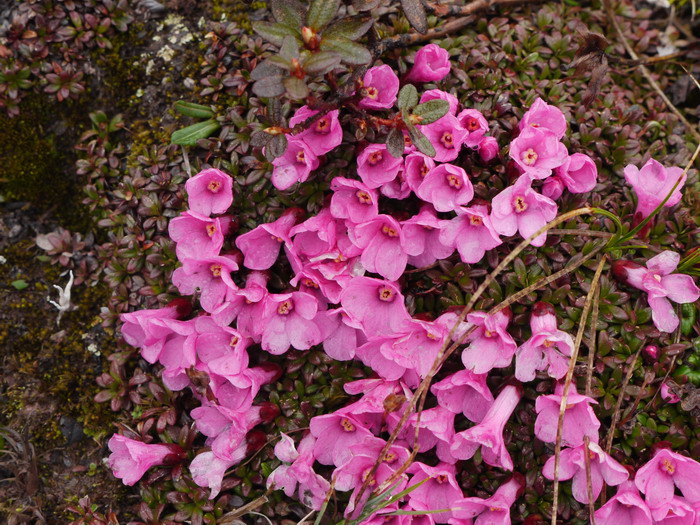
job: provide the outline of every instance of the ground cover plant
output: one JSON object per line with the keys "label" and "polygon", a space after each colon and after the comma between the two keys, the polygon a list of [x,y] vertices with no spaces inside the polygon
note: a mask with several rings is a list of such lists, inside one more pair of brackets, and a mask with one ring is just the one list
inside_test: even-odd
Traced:
{"label": "ground cover plant", "polygon": [[[98,447],[88,472],[111,472],[137,491],[127,498],[79,488],[60,503],[18,496],[7,481],[10,519],[73,520],[78,523],[298,523],[613,523],[694,523],[697,504],[697,295],[697,171],[692,79],[677,66],[624,54],[629,39],[641,54],[654,55],[658,32],[646,21],[635,32],[632,10],[616,14],[599,6],[528,6],[499,14],[481,12],[485,5],[315,2],[262,4],[237,23],[188,24],[197,8],[183,3],[137,7],[138,42],[169,40],[151,55],[120,47],[138,79],[116,109],[96,104],[82,125],[74,177],[83,190],[91,230],[42,229],[35,241],[55,270],[51,322],[73,323],[78,313],[69,291],[104,290],[88,357],[105,371],[84,396],[116,412],[115,427],[105,411],[99,421],[78,417]],[[17,481],[45,485],[28,439],[7,430],[4,449]],[[655,81],[674,98],[679,110],[648,85],[643,63],[680,70]],[[25,411],[17,387],[2,392],[14,405],[2,415],[11,427]],[[239,12],[231,4],[207,5],[206,17]],[[15,356],[7,369],[27,373]],[[673,60],[694,55],[681,45]]]}

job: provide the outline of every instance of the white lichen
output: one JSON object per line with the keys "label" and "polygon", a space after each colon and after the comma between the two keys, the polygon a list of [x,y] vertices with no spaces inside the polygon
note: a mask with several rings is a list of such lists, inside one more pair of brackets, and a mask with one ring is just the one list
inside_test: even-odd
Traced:
{"label": "white lichen", "polygon": [[56,322],[57,326],[59,325],[63,313],[69,311],[71,308],[71,291],[74,280],[74,275],[71,269],[69,272],[69,279],[64,289],[54,283],[53,287],[59,292],[58,302],[51,300],[50,296],[46,298],[48,302],[58,309],[59,311]]}

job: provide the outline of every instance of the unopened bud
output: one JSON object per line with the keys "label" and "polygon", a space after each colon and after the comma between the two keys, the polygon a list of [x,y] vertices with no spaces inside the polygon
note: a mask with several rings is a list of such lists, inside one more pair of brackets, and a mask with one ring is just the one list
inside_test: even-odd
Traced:
{"label": "unopened bud", "polygon": [[628,275],[630,270],[634,270],[644,268],[640,265],[631,261],[623,260],[615,260],[612,264],[612,273],[614,278],[619,282],[623,284],[629,284],[629,280]]}
{"label": "unopened bud", "polygon": [[649,357],[654,360],[657,360],[659,356],[659,349],[657,346],[653,345],[649,345],[644,348],[644,350],[645,354]]}

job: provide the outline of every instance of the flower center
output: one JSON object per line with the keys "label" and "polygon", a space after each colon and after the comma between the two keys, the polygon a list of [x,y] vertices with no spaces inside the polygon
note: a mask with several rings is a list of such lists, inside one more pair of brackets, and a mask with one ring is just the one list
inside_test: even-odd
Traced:
{"label": "flower center", "polygon": [[428,174],[430,170],[426,163],[424,161],[420,170],[420,174],[423,179],[427,174]]}
{"label": "flower center", "polygon": [[388,452],[385,457],[384,460],[386,463],[392,463],[397,459],[397,455],[396,454],[392,452]]}
{"label": "flower center", "polygon": [[361,190],[356,191],[356,196],[358,200],[361,204],[369,205],[373,202],[370,195],[367,191]]}
{"label": "flower center", "polygon": [[442,484],[443,484],[449,480],[445,474],[439,474],[435,479],[437,483]]}
{"label": "flower center", "polygon": [[389,286],[384,286],[378,289],[378,296],[381,301],[388,302],[392,302],[396,294]]}
{"label": "flower center", "polygon": [[210,270],[213,276],[216,277],[220,277],[222,272],[222,268],[220,264],[214,264],[210,266]]}
{"label": "flower center", "polygon": [[345,432],[353,432],[355,431],[355,427],[353,423],[348,419],[347,418],[343,418],[340,423],[342,427]]}
{"label": "flower center", "polygon": [[466,122],[466,127],[469,132],[477,130],[480,127],[479,123],[477,119],[472,117],[469,117]]}
{"label": "flower center", "polygon": [[392,227],[388,225],[384,225],[382,228],[382,232],[387,236],[393,238],[398,236],[398,232]]}
{"label": "flower center", "polygon": [[294,308],[293,303],[291,299],[287,299],[279,304],[277,310],[280,315],[288,315]]}
{"label": "flower center", "polygon": [[379,163],[383,160],[383,155],[381,151],[376,151],[374,152],[373,152],[369,155],[368,160],[369,164],[373,166],[378,164]]}
{"label": "flower center", "polygon": [[492,512],[497,512],[501,510],[502,509],[500,509],[496,507],[489,507],[489,511]]}
{"label": "flower center", "polygon": [[432,334],[434,333],[427,332],[426,334],[427,338],[431,339],[432,340],[436,340],[439,338],[438,335]]}
{"label": "flower center", "polygon": [[301,150],[301,149],[296,153],[295,158],[296,162],[301,164],[305,164],[305,155],[304,150]]}
{"label": "flower center", "polygon": [[453,188],[459,190],[462,186],[462,182],[458,176],[453,174],[448,174],[447,177],[448,185]]}
{"label": "flower center", "polygon": [[229,345],[232,347],[236,346],[240,339],[239,338],[239,337],[234,335],[231,339]]}
{"label": "flower center", "polygon": [[217,230],[215,225],[213,224],[209,224],[206,226],[206,230],[209,237],[213,237],[215,234]]}
{"label": "flower center", "polygon": [[311,279],[310,278],[306,278],[305,280],[304,278],[303,284],[308,287],[318,289],[319,287],[319,285]]}
{"label": "flower center", "polygon": [[272,239],[277,241],[281,243],[283,242],[283,239],[280,237],[273,235],[271,235],[271,237]]}
{"label": "flower center", "polygon": [[220,190],[222,185],[220,181],[215,180],[211,180],[208,184],[207,186],[208,190],[214,193],[216,193]]}
{"label": "flower center", "polygon": [[551,341],[547,339],[545,339],[544,343],[543,341],[543,346],[547,348],[554,346],[554,342]]}
{"label": "flower center", "polygon": [[369,477],[369,481],[367,485],[372,486],[376,484],[376,481],[373,476],[370,476],[371,471],[371,467],[364,471],[361,477],[363,482],[366,482]]}
{"label": "flower center", "polygon": [[362,93],[363,96],[374,100],[378,98],[378,93],[379,93],[377,88],[373,86],[368,86],[370,87],[363,88]]}
{"label": "flower center", "polygon": [[519,195],[514,198],[513,202],[513,206],[516,213],[520,213],[525,211],[528,207],[528,205],[524,196]]}
{"label": "flower center", "polygon": [[408,135],[404,135],[404,144],[406,148],[410,147],[414,144],[413,143],[411,139]]}
{"label": "flower center", "polygon": [[657,282],[661,282],[662,278],[660,274],[655,273],[654,275],[653,273],[653,277]]}
{"label": "flower center", "polygon": [[454,148],[453,136],[451,132],[445,131],[440,139],[441,144],[442,143],[445,148],[450,149]]}
{"label": "flower center", "polygon": [[669,475],[673,475],[675,472],[675,465],[673,461],[669,459],[665,459],[661,462],[660,469],[668,473]]}
{"label": "flower center", "polygon": [[471,215],[473,216],[470,216],[470,224],[473,226],[481,226],[483,223],[483,221],[481,217],[475,215]]}
{"label": "flower center", "polygon": [[330,126],[329,122],[327,118],[323,117],[318,120],[315,126],[315,128],[316,132],[323,133],[328,133],[330,130]]}
{"label": "flower center", "polygon": [[538,158],[538,154],[531,148],[530,148],[524,152],[522,156],[522,160],[526,165],[530,166],[534,165]]}
{"label": "flower center", "polygon": [[488,338],[492,338],[496,336],[496,333],[487,329],[487,330],[484,331],[484,336]]}

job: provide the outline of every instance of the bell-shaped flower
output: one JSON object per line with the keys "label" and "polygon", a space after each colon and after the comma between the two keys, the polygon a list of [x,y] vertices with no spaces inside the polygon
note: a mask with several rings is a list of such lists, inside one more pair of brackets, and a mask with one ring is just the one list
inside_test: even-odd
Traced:
{"label": "bell-shaped flower", "polygon": [[477,148],[483,141],[485,133],[487,133],[489,129],[488,123],[487,121],[481,112],[475,109],[465,109],[456,117],[460,123],[462,128],[466,130],[468,134],[465,140],[465,145],[471,148]]}
{"label": "bell-shaped flower", "polygon": [[664,514],[669,507],[674,496],[675,486],[679,489],[688,502],[692,504],[700,503],[700,463],[692,459],[662,447],[656,453],[653,458],[637,471],[635,478],[635,484],[640,491],[645,494],[646,503],[655,513]]}
{"label": "bell-shaped flower", "polygon": [[416,191],[416,195],[424,201],[432,203],[435,209],[440,212],[448,212],[456,210],[460,206],[468,204],[474,196],[474,190],[468,175],[462,168],[451,164],[441,164],[429,171]]}
{"label": "bell-shaped flower", "polygon": [[318,311],[318,301],[311,295],[304,292],[293,292],[284,294],[270,294],[265,300],[262,323],[263,323],[262,340],[261,345],[263,349],[273,354],[278,355],[286,352],[291,346],[298,350],[305,350],[321,342],[321,332],[314,320]]}
{"label": "bell-shaped flower", "polygon": [[475,312],[468,314],[467,321],[477,327],[468,337],[470,344],[462,353],[462,361],[465,367],[477,374],[487,373],[494,368],[501,368],[509,366],[516,350],[517,345],[506,329],[510,321],[510,309],[505,309],[493,314],[488,314],[484,312]]}
{"label": "bell-shaped flower", "polygon": [[452,94],[439,89],[432,89],[423,92],[420,98],[420,102],[421,104],[431,100],[443,100],[448,102],[449,106],[449,113],[455,116],[459,103],[458,99]]}
{"label": "bell-shaped flower", "polygon": [[683,304],[696,302],[700,296],[700,291],[690,275],[672,273],[677,267],[681,256],[675,252],[666,250],[648,260],[645,267],[631,261],[617,260],[613,262],[613,274],[619,281],[644,291],[648,293],[648,301],[652,311],[652,319],[657,329],[668,333],[672,332],[677,328],[680,321],[670,301]]}
{"label": "bell-shaped flower", "polygon": [[349,316],[361,325],[368,337],[386,334],[400,333],[410,318],[404,303],[404,298],[396,284],[392,282],[362,276],[358,276],[351,280],[341,294],[340,299],[341,305]]}
{"label": "bell-shaped flower", "polygon": [[211,218],[193,211],[187,211],[170,221],[168,229],[170,238],[176,242],[176,254],[179,260],[219,255],[225,236],[229,230],[231,222],[230,218],[226,217]]}
{"label": "bell-shaped flower", "polygon": [[200,292],[199,298],[202,308],[207,312],[212,313],[234,292],[238,290],[231,277],[231,273],[238,271],[238,265],[234,256],[223,255],[217,256],[204,257],[197,259],[185,259],[182,266],[176,269],[172,275],[172,281],[182,295],[193,295],[196,291]]}
{"label": "bell-shaped flower", "polygon": [[469,370],[461,370],[434,384],[430,390],[436,395],[439,405],[456,414],[462,413],[471,421],[477,423],[482,421],[494,401],[493,396],[486,383],[487,374],[475,374]]}
{"label": "bell-shaped flower", "polygon": [[310,173],[318,167],[319,163],[318,158],[312,152],[307,144],[302,139],[292,137],[288,139],[288,144],[284,154],[274,159],[272,163],[274,167],[273,170],[271,180],[274,186],[279,190],[286,190],[296,183],[306,181]]}
{"label": "bell-shaped flower", "polygon": [[195,319],[195,326],[198,333],[193,341],[197,358],[196,369],[205,371],[211,375],[215,374],[225,378],[237,376],[248,368],[249,361],[246,349],[248,341],[241,333],[231,327],[220,327],[208,316]]}
{"label": "bell-shaped flower", "polygon": [[346,383],[343,388],[350,395],[362,395],[361,399],[344,407],[344,412],[353,416],[360,424],[374,433],[379,433],[385,425],[388,413],[395,412],[403,409],[406,399],[412,395],[411,389],[401,381],[390,381],[379,378],[358,380]]}
{"label": "bell-shaped flower", "polygon": [[331,198],[330,209],[331,215],[337,219],[347,219],[356,224],[367,222],[378,215],[378,196],[375,190],[371,189],[360,181],[339,177],[335,177],[331,182],[331,187],[333,194]]}
{"label": "bell-shaped flower", "polygon": [[351,231],[353,243],[363,250],[360,259],[364,268],[368,271],[380,274],[381,276],[391,280],[397,280],[404,272],[408,259],[408,255],[402,247],[402,230],[400,224],[393,218],[387,215],[379,215],[375,218],[357,226]]}
{"label": "bell-shaped flower", "polygon": [[[609,455],[596,443],[590,442],[587,451],[584,444],[575,447],[563,449],[560,454],[558,479],[561,481],[568,480],[573,478],[572,491],[574,498],[581,503],[588,504],[587,483],[585,460],[585,454],[588,454],[590,461],[592,495],[594,500],[598,499],[604,483],[610,486],[615,486],[627,480],[629,476],[629,472]],[[554,469],[555,457],[553,456],[548,459],[543,468],[543,474],[546,479],[554,480]]]}
{"label": "bell-shaped flower", "polygon": [[435,82],[441,80],[449,74],[451,65],[448,51],[435,44],[428,44],[416,52],[413,66],[406,78],[407,82]]}
{"label": "bell-shaped flower", "polygon": [[522,395],[522,389],[514,385],[506,385],[493,403],[480,423],[464,431],[455,434],[451,447],[451,454],[458,459],[470,459],[480,447],[482,456],[485,463],[511,471],[513,470],[513,463],[511,457],[506,448],[503,436],[503,432],[505,425],[515,409]]}
{"label": "bell-shaped flower", "polygon": [[284,213],[275,222],[261,224],[251,231],[239,236],[234,244],[245,254],[243,264],[246,268],[254,270],[265,270],[270,268],[278,258],[280,249],[283,244],[291,246],[290,231],[299,219],[300,210],[292,208]]}
{"label": "bell-shaped flower", "polygon": [[471,520],[475,518],[474,525],[511,525],[511,520],[510,515],[513,504],[520,496],[524,489],[524,479],[519,479],[523,477],[515,474],[509,481],[501,485],[491,497],[486,499],[475,497],[471,497],[463,498],[455,502],[453,514],[457,519]]}
{"label": "bell-shaped flower", "polygon": [[471,264],[476,264],[483,258],[484,254],[502,243],[488,213],[488,208],[484,205],[476,204],[467,208],[461,207],[457,209],[457,216],[449,221],[444,221],[440,234],[440,239],[443,244],[456,247],[463,262]]}
{"label": "bell-shaped flower", "polygon": [[412,152],[405,157],[404,171],[404,175],[409,186],[412,191],[416,192],[426,176],[435,166],[435,161],[431,158],[419,152]]}
{"label": "bell-shaped flower", "polygon": [[[317,157],[325,154],[332,150],[341,144],[343,132],[339,120],[339,110],[332,110],[315,120],[308,128],[293,136],[292,139],[300,139],[307,145],[309,150]],[[302,106],[297,110],[289,122],[290,127],[294,127],[299,124],[303,123],[318,113],[318,111],[308,108],[308,106]]]}
{"label": "bell-shaped flower", "polygon": [[550,131],[560,140],[566,134],[567,126],[566,118],[560,109],[552,105],[548,104],[538,97],[523,117],[518,125],[521,131],[529,127],[537,129],[544,129]]}
{"label": "bell-shaped flower", "polygon": [[[456,469],[452,464],[440,463],[436,466],[432,467],[417,461],[411,465],[407,471],[413,475],[408,486],[413,486],[429,478],[417,488],[408,494],[408,501],[411,506],[423,510],[443,510],[453,508],[455,500],[463,498],[463,493],[455,478]],[[436,523],[447,523],[452,516],[452,512],[439,512],[431,515]]]}
{"label": "bell-shaped flower", "polygon": [[[598,431],[600,424],[590,404],[598,404],[591,398],[577,393],[575,387],[571,384],[567,397],[561,436],[561,441],[564,446],[576,447],[584,443],[584,436],[588,436],[591,442],[598,443]],[[555,390],[555,394],[538,396],[535,405],[537,416],[535,423],[535,434],[537,438],[546,443],[555,443],[562,396],[563,386],[559,383]]]}
{"label": "bell-shaped flower", "polygon": [[489,162],[498,156],[500,149],[497,140],[493,137],[484,137],[479,143],[477,147],[479,155],[483,162]]}
{"label": "bell-shaped flower", "polygon": [[548,375],[558,380],[567,374],[569,358],[573,350],[574,342],[571,336],[557,328],[557,321],[553,306],[548,303],[539,302],[534,305],[530,321],[532,336],[516,350],[516,366],[515,377],[522,382],[533,381],[537,370],[547,370]]}
{"label": "bell-shaped flower", "polygon": [[654,522],[650,510],[640,496],[633,482],[628,481],[622,483],[618,488],[616,495],[594,513],[596,525],[652,525]]}
{"label": "bell-shaped flower", "polygon": [[564,192],[565,186],[563,180],[559,177],[555,175],[546,179],[542,185],[541,190],[542,194],[546,197],[554,201],[558,200]]}
{"label": "bell-shaped flower", "polygon": [[435,210],[429,205],[423,205],[417,215],[401,223],[402,233],[401,241],[403,249],[409,256],[409,263],[418,268],[427,266],[437,261],[448,257],[454,252],[454,247],[441,241],[441,228],[445,222],[438,219]]}
{"label": "bell-shaped flower", "polygon": [[686,180],[686,176],[681,168],[675,167],[666,168],[654,159],[649,159],[640,170],[632,164],[625,167],[624,172],[625,179],[632,187],[637,197],[637,205],[635,213],[635,222],[639,222],[650,215],[655,208],[659,206],[679,179],[680,182],[664,205],[666,207],[672,207],[679,203],[682,197],[681,191]]}
{"label": "bell-shaped flower", "polygon": [[232,183],[231,177],[218,169],[211,168],[202,171],[186,181],[185,188],[188,195],[188,204],[190,210],[207,216],[214,214],[221,214],[226,212],[233,202]]}
{"label": "bell-shaped flower", "polygon": [[368,188],[375,189],[385,184],[394,180],[403,166],[403,159],[394,157],[389,153],[385,144],[370,144],[364,148],[357,158],[357,172],[363,182]]}
{"label": "bell-shaped flower", "polygon": [[390,66],[386,65],[380,65],[368,69],[363,77],[360,93],[361,98],[358,104],[360,108],[371,109],[382,109],[391,108],[395,102],[399,87],[399,79]]}
{"label": "bell-shaped flower", "polygon": [[197,455],[190,464],[189,468],[194,482],[201,487],[206,487],[212,489],[208,499],[213,499],[220,492],[224,476],[227,470],[232,466],[240,462],[246,456],[246,443],[244,442],[239,446],[235,458],[231,459],[224,459],[217,457],[212,451],[207,451]]}
{"label": "bell-shaped flower", "polygon": [[406,179],[403,171],[401,169],[395,179],[382,185],[380,189],[381,194],[386,197],[391,199],[402,200],[407,198],[411,193],[411,189]]}
{"label": "bell-shaped flower", "polygon": [[597,180],[597,168],[595,163],[592,158],[587,155],[580,153],[574,153],[560,166],[554,170],[556,175],[571,193],[585,193],[594,190]]}
{"label": "bell-shaped flower", "polygon": [[441,118],[430,124],[418,126],[419,130],[429,139],[436,152],[433,160],[441,162],[448,162],[456,159],[469,133],[461,126],[458,118],[448,113]]}
{"label": "bell-shaped flower", "polygon": [[[404,325],[404,334],[396,334],[380,346],[380,351],[383,356],[404,368],[414,370],[421,378],[426,376],[430,370],[448,334],[448,330],[443,326],[435,322],[428,322],[415,319]],[[381,370],[376,371],[381,374]]]}
{"label": "bell-shaped flower", "polygon": [[183,449],[175,444],[149,444],[129,438],[119,434],[113,434],[108,443],[111,453],[108,459],[109,466],[116,478],[120,478],[125,485],[133,486],[144,475],[147,470],[154,466],[160,465],[175,464],[182,460],[185,456]]}
{"label": "bell-shaped flower", "polygon": [[[557,213],[557,206],[554,201],[538,193],[531,188],[531,181],[527,175],[523,175],[511,186],[505,189],[493,198],[491,218],[495,229],[499,234],[509,236],[518,231],[522,237],[526,238],[535,233],[549,222],[554,219]],[[546,239],[546,232],[534,238],[531,242],[532,246],[542,246]]]}
{"label": "bell-shaped flower", "polygon": [[560,142],[558,136],[546,129],[529,126],[523,129],[519,136],[512,141],[510,147],[510,156],[526,175],[533,179],[543,179],[550,176],[553,170],[565,163],[568,157],[568,152],[566,146]]}
{"label": "bell-shaped flower", "polygon": [[329,465],[341,466],[352,457],[351,447],[355,444],[360,442],[372,434],[360,421],[353,416],[342,410],[332,413],[313,417],[310,422],[311,433],[316,439],[313,451],[315,459],[322,464]]}

